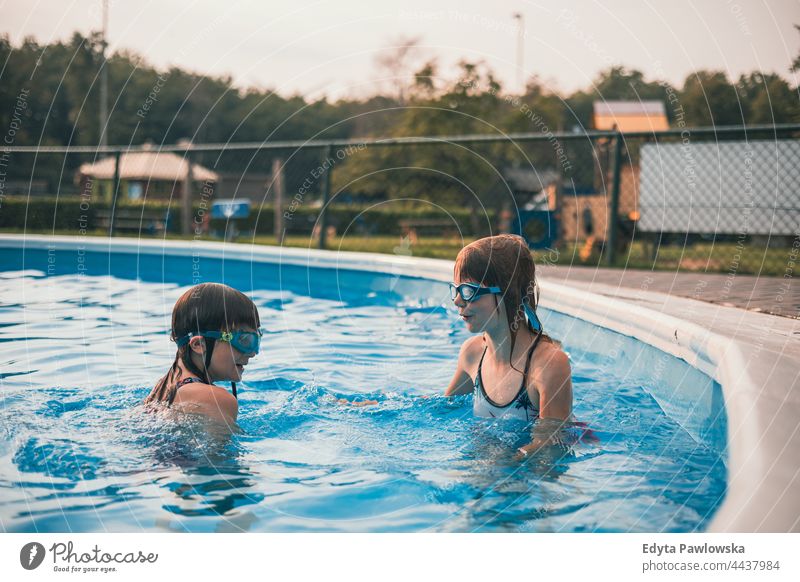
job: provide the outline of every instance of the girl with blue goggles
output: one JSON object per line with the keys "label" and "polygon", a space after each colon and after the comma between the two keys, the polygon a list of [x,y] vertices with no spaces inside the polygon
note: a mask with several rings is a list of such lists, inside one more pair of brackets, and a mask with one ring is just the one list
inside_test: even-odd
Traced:
{"label": "girl with blue goggles", "polygon": [[524,431],[530,431],[530,441],[516,452],[520,459],[545,447],[558,446],[563,442],[562,428],[573,424],[571,370],[568,357],[559,344],[545,333],[536,312],[538,297],[534,259],[525,241],[519,236],[504,234],[475,240],[460,251],[454,265],[454,282],[450,284],[450,295],[468,332],[476,334],[463,342],[451,381],[445,392],[446,396],[473,394],[473,415],[498,421],[504,419],[524,421]]}
{"label": "girl with blue goggles", "polygon": [[[226,285],[214,283],[204,283],[192,287],[179,298],[173,310],[171,339],[177,344],[177,352],[171,368],[159,381],[145,400],[145,404],[160,403],[231,425],[235,423],[238,413],[237,386],[250,359],[259,353],[261,336],[259,313],[253,301],[241,292]],[[217,381],[230,382],[232,393],[216,385]]]}

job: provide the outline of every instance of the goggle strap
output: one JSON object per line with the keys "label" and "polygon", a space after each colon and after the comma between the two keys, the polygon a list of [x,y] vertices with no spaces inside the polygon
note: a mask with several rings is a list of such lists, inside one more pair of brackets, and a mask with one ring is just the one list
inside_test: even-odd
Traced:
{"label": "goggle strap", "polygon": [[198,333],[190,332],[186,335],[176,340],[177,347],[181,347],[187,345],[192,338],[197,336],[202,337],[206,337],[210,339],[220,339],[224,341],[230,342],[233,337],[232,332],[219,332],[206,331]]}
{"label": "goggle strap", "polygon": [[543,328],[542,324],[534,310],[527,304],[523,304],[526,315],[531,326],[535,332],[540,333],[542,332]]}

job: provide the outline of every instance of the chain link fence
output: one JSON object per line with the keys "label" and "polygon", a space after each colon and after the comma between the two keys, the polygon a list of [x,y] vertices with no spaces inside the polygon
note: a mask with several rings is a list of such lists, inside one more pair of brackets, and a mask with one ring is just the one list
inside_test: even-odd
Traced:
{"label": "chain link fence", "polygon": [[781,275],[800,245],[800,125],[700,128],[622,134],[614,131],[413,137],[378,139],[265,143],[149,145],[133,147],[6,147],[0,154],[0,227],[3,231],[122,236],[189,237],[452,258],[463,245],[479,237],[502,232],[519,232],[551,262],[576,265]]}
{"label": "chain link fence", "polygon": [[621,179],[617,217],[617,240],[608,257],[611,264],[664,269],[782,276],[800,247],[800,142],[796,125],[756,129],[728,128],[712,130],[687,129],[648,135],[624,136],[619,171]]}

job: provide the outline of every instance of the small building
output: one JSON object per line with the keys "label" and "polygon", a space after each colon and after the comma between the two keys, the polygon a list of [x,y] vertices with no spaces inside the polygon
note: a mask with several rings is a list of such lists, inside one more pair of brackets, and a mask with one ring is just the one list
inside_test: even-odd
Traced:
{"label": "small building", "polygon": [[659,131],[670,129],[663,101],[651,100],[653,101],[595,101],[593,105],[592,127],[597,130],[616,130],[622,132]]}
{"label": "small building", "polygon": [[[594,179],[594,192],[571,195],[567,193],[562,197],[561,214],[562,235],[564,240],[576,242],[593,241],[603,241],[607,239],[609,223],[608,216],[611,186],[613,179],[611,158],[613,149],[611,140],[601,139],[596,141],[596,154],[599,162]],[[664,131],[670,128],[663,101],[595,101],[593,106],[592,129],[604,131],[639,132]],[[620,192],[617,222],[618,227],[630,230],[639,217],[639,173],[638,156],[631,157],[625,149],[620,170]]]}
{"label": "small building", "polygon": [[531,167],[507,167],[501,173],[503,183],[496,184],[494,190],[501,197],[505,198],[512,194],[515,206],[519,209],[534,210],[554,210],[556,206],[557,187],[560,177],[556,170],[549,168],[538,169]]}
{"label": "small building", "polygon": [[225,190],[226,196],[238,198],[243,198],[261,202],[263,201],[272,202],[274,195],[267,195],[274,187],[273,175],[269,173],[261,173],[242,170],[244,171],[236,171],[218,172],[217,191]]}
{"label": "small building", "polygon": [[[128,200],[163,199],[180,199],[189,168],[188,162],[185,157],[171,152],[152,151],[146,146],[144,151],[121,153],[119,173],[120,185],[119,196]],[[77,173],[77,178],[81,191],[91,191],[97,196],[111,201],[115,174],[115,156],[110,156],[94,162],[81,165]],[[192,164],[192,176],[194,184],[203,184],[197,189],[205,193],[212,192],[219,180],[218,174],[198,164]]]}
{"label": "small building", "polygon": [[[560,214],[561,235],[564,241],[583,242],[591,237],[595,240],[602,241],[606,239],[608,226],[608,212],[610,204],[610,188],[611,181],[609,177],[591,192],[583,191],[577,192],[566,189],[562,192]],[[621,167],[618,217],[623,221],[637,221],[639,214],[638,204],[639,192],[639,167],[626,164]]]}

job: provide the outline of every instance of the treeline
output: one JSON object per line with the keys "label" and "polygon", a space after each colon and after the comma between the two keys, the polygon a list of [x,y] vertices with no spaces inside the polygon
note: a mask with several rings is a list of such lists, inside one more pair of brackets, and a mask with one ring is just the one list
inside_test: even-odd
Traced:
{"label": "treeline", "polygon": [[[186,137],[196,142],[230,142],[391,135],[485,133],[500,131],[537,131],[537,124],[555,131],[589,127],[594,100],[657,99],[667,102],[668,91],[676,96],[687,126],[800,122],[799,91],[779,75],[754,72],[732,81],[721,71],[699,71],[688,76],[680,88],[645,78],[642,72],[615,67],[601,73],[590,88],[561,96],[533,78],[517,104],[505,99],[507,93],[489,69],[479,63],[463,62],[455,75],[443,74],[432,61],[410,76],[406,88],[398,95],[377,95],[368,99],[309,102],[301,96],[283,96],[267,90],[234,88],[229,77],[210,77],[175,68],[159,71],[134,52],[118,51],[109,57],[109,115],[108,140],[109,144],[173,143]],[[20,92],[26,91],[26,106],[14,145],[91,145],[99,142],[100,69],[102,65],[101,37],[76,34],[68,41],[42,45],[29,38],[14,47],[7,37],[0,37],[0,128],[5,130],[11,123]],[[676,107],[667,107],[668,116],[674,120]]]}
{"label": "treeline", "polygon": [[[562,130],[575,138],[521,143],[409,145],[398,147],[372,147],[332,153],[334,195],[341,201],[371,203],[388,199],[439,207],[470,207],[475,218],[491,207],[499,212],[510,186],[499,176],[507,167],[533,167],[539,175],[551,169],[577,189],[594,187],[598,169],[607,157],[600,144],[580,137],[583,128],[590,129],[592,110],[595,100],[662,100],[670,120],[697,126],[800,122],[799,91],[779,75],[754,72],[732,81],[721,71],[699,71],[688,76],[680,88],[645,77],[642,72],[615,66],[601,73],[589,88],[561,96],[535,77],[530,80],[523,95],[509,93],[484,63],[462,61],[456,71],[442,71],[435,60],[397,77],[393,92],[367,98],[311,101],[299,95],[289,96],[266,90],[236,88],[229,77],[210,77],[177,68],[159,70],[135,53],[120,50],[108,58],[110,118],[106,138],[111,145],[171,144],[187,138],[196,143],[224,143],[382,136],[447,136],[468,134],[539,133],[546,136]],[[101,38],[76,34],[68,41],[41,45],[30,38],[13,47],[7,37],[0,37],[0,131],[16,145],[96,145],[99,140],[100,71],[103,64]],[[295,205],[320,196],[320,151],[207,152],[196,157],[196,161],[228,175],[269,174],[275,157],[284,162],[285,188]],[[17,155],[0,160],[7,168],[6,193],[14,180],[23,189],[39,180],[47,194],[75,193],[77,167],[95,156]],[[229,180],[219,195],[232,197],[236,183]],[[530,183],[522,189],[534,191],[541,187]],[[791,66],[800,68],[800,56]]]}

